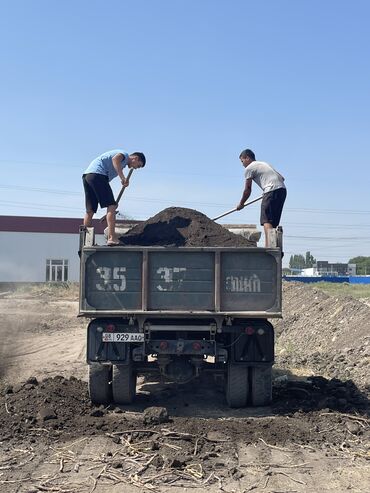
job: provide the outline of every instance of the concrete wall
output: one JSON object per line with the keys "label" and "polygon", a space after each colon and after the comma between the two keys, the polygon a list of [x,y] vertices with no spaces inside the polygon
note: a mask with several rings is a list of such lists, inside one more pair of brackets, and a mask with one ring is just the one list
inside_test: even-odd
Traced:
{"label": "concrete wall", "polygon": [[[46,259],[67,259],[69,264],[68,273],[68,281],[76,282],[79,281],[79,259],[78,255],[79,241],[79,234],[45,233],[1,232],[0,233],[0,282],[45,282],[46,278]],[[96,235],[96,242],[103,245],[105,242],[103,235]]]}

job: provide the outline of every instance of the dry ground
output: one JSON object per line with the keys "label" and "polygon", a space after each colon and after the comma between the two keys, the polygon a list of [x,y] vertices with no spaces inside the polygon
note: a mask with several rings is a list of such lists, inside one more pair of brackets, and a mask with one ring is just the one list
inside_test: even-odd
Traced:
{"label": "dry ground", "polygon": [[[222,393],[207,378],[186,387],[142,381],[137,401],[133,407],[91,407],[87,393],[85,355],[85,321],[77,318],[77,292],[75,288],[39,289],[11,294],[0,299],[0,362],[0,491],[29,493],[42,491],[110,493],[144,491],[245,492],[366,492],[370,491],[369,394],[369,361],[370,309],[366,304],[352,298],[332,297],[316,288],[294,283],[284,285],[284,319],[277,322],[277,362],[275,370],[274,403],[269,408],[228,410]],[[148,421],[146,409],[151,406],[165,406],[170,419],[160,423]]]}

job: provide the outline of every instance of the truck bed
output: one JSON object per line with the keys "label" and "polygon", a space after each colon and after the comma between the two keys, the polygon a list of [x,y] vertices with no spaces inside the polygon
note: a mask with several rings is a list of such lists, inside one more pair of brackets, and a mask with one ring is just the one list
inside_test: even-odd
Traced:
{"label": "truck bed", "polygon": [[229,248],[221,247],[196,248],[192,247],[133,247],[83,246],[81,253],[81,274],[79,316],[91,317],[103,316],[128,318],[132,316],[163,317],[195,317],[226,316],[242,318],[272,318],[281,317],[281,248],[233,247]]}

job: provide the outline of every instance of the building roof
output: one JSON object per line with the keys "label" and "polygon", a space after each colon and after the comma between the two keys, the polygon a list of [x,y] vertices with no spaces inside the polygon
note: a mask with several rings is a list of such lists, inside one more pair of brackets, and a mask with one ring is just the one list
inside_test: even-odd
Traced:
{"label": "building roof", "polygon": [[[54,233],[75,234],[79,234],[79,229],[83,222],[80,218],[43,217],[19,216],[0,216],[0,232],[20,232],[43,233]],[[96,234],[103,234],[106,227],[106,222],[101,223],[99,219],[93,219],[93,225]],[[117,221],[118,224],[123,224],[132,227],[140,221],[127,220],[123,221]]]}
{"label": "building roof", "polygon": [[[32,216],[0,216],[0,232],[18,232],[41,233],[52,233],[75,234],[79,234],[79,229],[83,222],[81,218],[44,217]],[[233,230],[242,230],[247,229],[256,230],[256,225],[250,224],[222,224],[226,229]],[[117,226],[128,230],[138,224],[144,222],[139,220],[121,220],[117,219]],[[106,222],[100,222],[100,219],[93,219],[93,225],[96,234],[104,234],[104,231],[107,226]]]}

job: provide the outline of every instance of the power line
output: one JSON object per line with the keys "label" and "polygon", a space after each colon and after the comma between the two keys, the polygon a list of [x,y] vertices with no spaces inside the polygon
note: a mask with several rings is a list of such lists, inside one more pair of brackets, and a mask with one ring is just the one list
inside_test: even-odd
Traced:
{"label": "power line", "polygon": [[317,227],[325,227],[328,229],[350,228],[352,229],[363,228],[370,228],[370,224],[355,224],[353,223],[349,224],[341,223],[337,224],[329,223],[331,224],[323,223],[309,223],[305,222],[297,223],[285,222],[284,220],[284,225],[283,223],[284,228],[288,226],[294,226],[295,228],[300,227],[304,228],[311,227],[317,229]]}
{"label": "power line", "polygon": [[66,195],[82,195],[81,193],[77,192],[62,190],[58,189],[40,188],[32,187],[12,186],[0,185],[0,189],[13,190],[21,191],[38,192],[51,193],[55,194]]}
{"label": "power line", "polygon": [[[18,164],[23,164],[35,166],[42,166],[64,168],[77,168],[81,170],[81,175],[87,167],[89,163],[80,164],[60,163],[34,161],[12,160],[6,160],[2,159],[0,163]],[[166,175],[173,176],[200,176],[207,177],[210,175],[206,173],[190,172],[184,172],[162,171],[151,171],[146,169],[146,174]],[[212,176],[225,178],[223,174],[212,173]],[[228,174],[229,178],[233,178],[237,179],[240,178],[240,175],[232,175]]]}
{"label": "power line", "polygon": [[[330,237],[326,236],[318,236],[296,235],[284,235],[284,238],[288,239],[303,240],[307,240],[330,241],[360,241],[365,242],[370,240],[370,237],[360,236],[356,237],[352,236],[351,237],[335,236]],[[30,206],[36,209],[46,210],[50,210],[51,206],[49,204],[29,203],[25,202],[9,201],[0,200],[0,204],[8,205],[14,207],[21,207]],[[52,208],[59,210],[74,211],[79,213],[83,212],[83,206],[79,207],[73,207],[57,205],[53,205]],[[337,245],[337,248],[341,248],[343,245]]]}
{"label": "power line", "polygon": [[26,207],[31,206],[36,209],[51,210],[51,209],[70,210],[76,211],[78,210],[81,214],[81,210],[83,210],[83,206],[79,209],[75,207],[71,207],[65,206],[45,204],[29,203],[25,202],[7,201],[0,200],[0,204],[3,204],[18,208],[21,207]]}
{"label": "power line", "polygon": [[296,238],[303,239],[308,239],[313,240],[311,239],[318,240],[336,240],[334,241],[341,240],[348,240],[352,241],[357,240],[365,240],[369,239],[370,241],[370,237],[366,237],[362,236],[358,237],[332,237],[312,236],[300,236],[284,235],[285,238],[293,238],[298,239]]}
{"label": "power line", "polygon": [[291,212],[297,212],[302,213],[302,212],[326,214],[370,214],[370,211],[348,210],[344,210],[336,209],[338,210],[318,209],[294,208],[287,208],[283,210],[288,210]]}
{"label": "power line", "polygon": [[[16,186],[0,185],[0,189],[35,192],[42,192],[62,195],[83,196],[83,192],[75,192],[57,189],[56,189],[29,187]],[[165,201],[162,199],[151,198],[133,195],[132,195],[126,200],[141,201],[139,202],[158,203],[167,204],[173,202],[178,203],[178,199],[169,199]],[[218,203],[181,201],[182,204],[194,205],[194,204],[207,206],[214,207],[230,207],[230,203],[226,204]]]}
{"label": "power line", "polygon": [[10,160],[2,159],[1,158],[0,163],[19,164],[24,164],[35,165],[46,166],[51,167],[49,166],[62,167],[81,168],[81,164],[77,164],[55,163],[48,162],[17,160]]}
{"label": "power line", "polygon": [[[33,187],[27,187],[11,185],[0,185],[0,189],[12,190],[48,193],[62,195],[83,196],[82,192],[78,192],[56,189]],[[370,211],[348,210],[342,210],[338,209],[334,210],[318,209],[292,208],[285,208],[284,211],[289,212],[312,213],[339,214],[370,214]],[[178,198],[174,199],[169,199],[165,201],[161,199],[159,199],[134,195],[130,195],[129,200],[152,203],[158,203],[167,204],[173,202],[178,203]],[[186,201],[179,201],[183,204],[208,206],[211,207],[230,207],[232,203],[218,203]]]}

